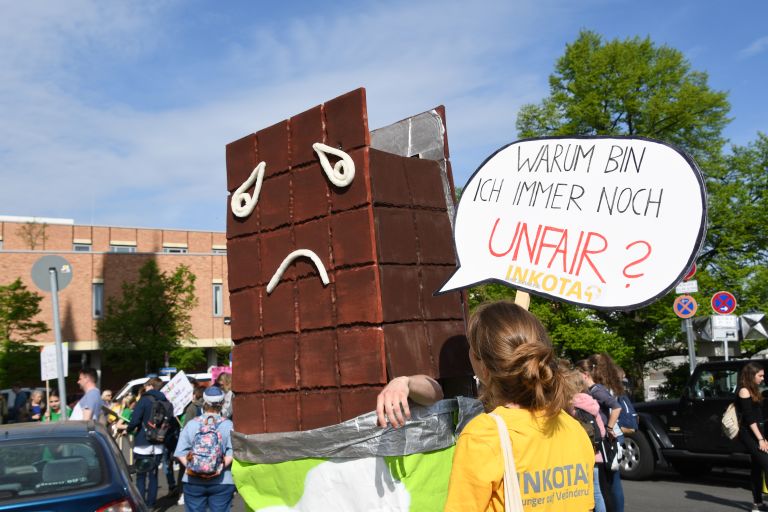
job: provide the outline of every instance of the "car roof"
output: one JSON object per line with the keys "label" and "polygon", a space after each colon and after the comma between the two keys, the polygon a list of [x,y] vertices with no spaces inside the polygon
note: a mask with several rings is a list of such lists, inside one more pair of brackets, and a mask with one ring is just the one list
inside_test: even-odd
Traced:
{"label": "car roof", "polygon": [[768,364],[768,359],[731,359],[727,361],[722,360],[718,361],[710,361],[699,363],[695,366],[713,366],[734,365],[732,364],[742,365],[751,362],[761,364]]}
{"label": "car roof", "polygon": [[[134,386],[142,384],[150,378],[145,376],[131,380],[121,387],[114,396],[114,399],[119,400],[123,398]],[[211,373],[195,373],[191,374],[184,374],[188,377],[190,377],[202,382],[211,381],[212,377]],[[170,376],[165,375],[158,377],[166,383],[170,381]]]}
{"label": "car roof", "polygon": [[63,437],[72,436],[85,437],[90,432],[97,430],[101,426],[92,421],[58,421],[56,422],[36,422],[20,423],[0,425],[0,442],[11,440],[38,439],[42,437]]}

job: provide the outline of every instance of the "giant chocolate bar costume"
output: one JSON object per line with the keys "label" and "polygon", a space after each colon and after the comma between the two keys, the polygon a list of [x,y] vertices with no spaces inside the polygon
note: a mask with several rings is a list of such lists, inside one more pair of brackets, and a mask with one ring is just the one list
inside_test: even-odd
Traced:
{"label": "giant chocolate bar costume", "polygon": [[[229,198],[264,161],[264,175],[255,209],[243,218],[233,214],[228,198],[227,238],[230,299],[232,314],[234,408],[236,429],[243,434],[305,430],[338,423],[373,409],[377,393],[391,377],[421,373],[439,378],[448,394],[471,392],[471,374],[465,336],[465,298],[458,291],[433,298],[433,294],[457,266],[452,237],[453,190],[443,110],[439,108],[373,132],[368,131],[365,89],[358,89],[229,144],[226,151]],[[312,146],[318,142],[347,153],[355,164],[355,177],[346,188],[331,184]],[[266,287],[287,255],[298,249],[308,249],[318,256],[330,281],[324,286],[317,267],[309,258],[299,257],[289,265],[270,294]]]}

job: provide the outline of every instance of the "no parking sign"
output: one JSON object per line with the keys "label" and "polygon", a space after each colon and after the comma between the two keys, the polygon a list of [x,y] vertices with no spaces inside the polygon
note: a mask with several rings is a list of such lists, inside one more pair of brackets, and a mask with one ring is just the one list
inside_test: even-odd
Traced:
{"label": "no parking sign", "polygon": [[719,291],[712,296],[711,305],[714,312],[721,315],[727,315],[731,313],[736,309],[737,303],[734,295],[727,291]]}
{"label": "no parking sign", "polygon": [[679,295],[674,302],[673,307],[675,314],[679,317],[685,319],[693,317],[697,313],[698,304],[692,296],[688,295]]}

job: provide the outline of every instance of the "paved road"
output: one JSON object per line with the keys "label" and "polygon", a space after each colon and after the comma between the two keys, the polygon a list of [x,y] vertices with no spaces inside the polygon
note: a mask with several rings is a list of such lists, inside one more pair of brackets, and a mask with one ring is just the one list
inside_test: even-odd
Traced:
{"label": "paved road", "polygon": [[[742,470],[716,468],[710,475],[696,479],[684,477],[673,471],[658,470],[653,478],[644,482],[623,481],[625,495],[625,512],[648,512],[663,511],[686,512],[734,512],[751,510],[751,496],[747,470]],[[168,495],[165,475],[161,471],[159,476],[161,486],[158,496],[157,510],[164,512],[183,512],[185,507],[177,505],[178,495]],[[241,497],[237,494],[234,499],[233,512],[245,512],[245,506]]]}
{"label": "paved road", "polygon": [[625,501],[625,512],[667,511],[684,512],[730,512],[751,510],[751,495],[748,471],[731,469],[727,470],[716,468],[709,476],[698,478],[687,478],[671,471],[658,471],[651,480],[640,482],[624,481]]}

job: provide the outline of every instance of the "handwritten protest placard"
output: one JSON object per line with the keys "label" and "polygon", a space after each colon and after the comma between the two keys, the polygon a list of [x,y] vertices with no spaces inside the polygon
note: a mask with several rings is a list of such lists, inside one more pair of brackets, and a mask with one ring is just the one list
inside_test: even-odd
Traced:
{"label": "handwritten protest placard", "polygon": [[193,388],[184,372],[180,370],[161,390],[174,407],[174,415],[179,416],[182,414],[186,405],[190,403],[193,397]]}
{"label": "handwritten protest placard", "polygon": [[692,159],[674,147],[649,139],[596,137],[592,138],[548,138],[519,141],[503,147],[483,163],[465,186],[457,211],[454,235],[460,266],[437,293],[445,292],[486,282],[498,282],[545,297],[602,310],[629,310],[649,304],[666,293],[680,281],[693,263],[704,238],[706,221],[706,195],[702,176]]}
{"label": "handwritten protest placard", "polygon": [[[58,377],[58,367],[56,355],[56,346],[52,344],[45,346],[41,351],[41,380],[45,381],[59,378]],[[62,358],[64,362],[64,377],[68,377],[68,343],[62,343]]]}

